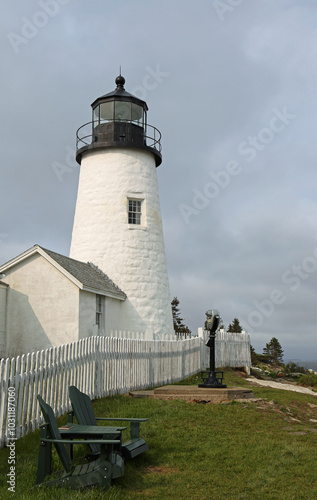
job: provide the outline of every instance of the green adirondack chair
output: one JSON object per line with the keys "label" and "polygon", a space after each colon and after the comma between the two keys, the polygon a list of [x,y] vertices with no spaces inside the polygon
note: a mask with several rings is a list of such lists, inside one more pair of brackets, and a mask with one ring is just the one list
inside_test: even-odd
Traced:
{"label": "green adirondack chair", "polygon": [[[95,417],[92,404],[89,396],[82,392],[74,386],[69,386],[69,396],[72,404],[73,412],[69,412],[69,422],[73,421],[73,416],[74,414],[78,423],[84,425],[97,425],[97,421],[117,421],[130,423],[130,440],[122,444],[121,450],[124,457],[127,458],[133,458],[148,450],[148,446],[145,440],[140,437],[140,423],[149,420],[146,418],[107,418]],[[89,446],[93,456],[100,454],[100,444],[89,444]]]}
{"label": "green adirondack chair", "polygon": [[[68,487],[74,489],[96,485],[106,489],[110,486],[111,480],[115,476],[123,475],[122,458],[113,451],[113,445],[120,446],[121,440],[120,431],[110,433],[107,435],[117,439],[90,439],[93,432],[80,434],[81,440],[71,439],[63,439],[57,425],[53,410],[38,394],[37,398],[46,423],[41,426],[37,477],[36,484],[38,485]],[[98,459],[92,462],[82,465],[72,466],[71,461],[66,449],[65,444],[84,444],[82,443],[96,445],[97,442],[100,449],[100,455]],[[53,443],[64,468],[64,471],[61,476],[44,482],[46,476],[51,475],[52,448]],[[118,473],[119,468],[122,473]]]}

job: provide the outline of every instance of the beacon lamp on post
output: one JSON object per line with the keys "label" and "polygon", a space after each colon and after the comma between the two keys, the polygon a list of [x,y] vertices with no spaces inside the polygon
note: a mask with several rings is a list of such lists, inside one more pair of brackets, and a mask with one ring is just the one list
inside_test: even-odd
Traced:
{"label": "beacon lamp on post", "polygon": [[208,388],[226,388],[226,385],[222,384],[223,376],[223,372],[215,372],[215,340],[216,332],[218,328],[220,321],[220,315],[218,310],[209,310],[205,312],[206,316],[206,321],[205,326],[209,333],[209,339],[206,345],[210,350],[210,370],[207,376],[202,377],[204,382],[197,387]]}

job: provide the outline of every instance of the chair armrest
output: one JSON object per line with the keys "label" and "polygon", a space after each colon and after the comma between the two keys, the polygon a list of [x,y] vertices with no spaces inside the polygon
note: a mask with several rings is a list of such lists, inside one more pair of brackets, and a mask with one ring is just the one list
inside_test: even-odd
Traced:
{"label": "chair armrest", "polygon": [[96,420],[102,420],[115,421],[119,421],[136,422],[141,422],[149,420],[146,418],[110,418],[100,417],[96,417]]}
{"label": "chair armrest", "polygon": [[130,436],[131,440],[139,439],[140,437],[140,422],[146,421],[149,419],[145,418],[104,418],[100,417],[99,419],[97,416],[96,420],[102,420],[111,421],[115,420],[120,421],[130,422]]}
{"label": "chair armrest", "polygon": [[80,440],[67,440],[62,439],[62,440],[46,438],[40,438],[40,441],[43,442],[59,443],[66,444],[115,444],[119,444],[122,442],[119,440],[104,440],[100,439]]}

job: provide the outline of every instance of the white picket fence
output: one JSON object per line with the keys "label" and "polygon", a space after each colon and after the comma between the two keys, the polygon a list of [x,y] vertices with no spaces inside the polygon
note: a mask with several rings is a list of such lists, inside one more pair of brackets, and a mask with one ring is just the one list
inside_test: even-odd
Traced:
{"label": "white picket fence", "polygon": [[[18,439],[37,429],[43,421],[36,398],[39,393],[46,402],[52,406],[57,417],[61,416],[71,409],[68,393],[69,386],[74,385],[94,399],[116,394],[127,393],[132,390],[144,389],[176,382],[192,375],[209,366],[209,350],[205,345],[208,338],[207,332],[200,332],[202,336],[181,340],[150,340],[109,337],[91,337],[72,343],[12,358],[2,359],[0,363],[0,449],[7,444],[13,418],[15,437]],[[250,340],[247,334],[217,333],[216,342],[216,367],[226,366],[250,368]]]}
{"label": "white picket fence", "polygon": [[137,332],[122,330],[110,330],[110,333],[101,334],[106,336],[118,338],[125,338],[141,340],[184,340],[188,338],[192,338],[190,334],[175,333],[163,334],[157,334],[150,332]]}
{"label": "white picket fence", "polygon": [[[37,429],[43,421],[36,398],[39,393],[53,408],[57,417],[64,414],[71,409],[68,393],[69,385],[75,385],[93,399],[174,382],[178,381],[199,371],[201,362],[201,339],[197,337],[182,341],[169,341],[139,340],[105,337],[92,337],[72,343],[10,359],[0,360],[0,449],[8,442],[9,419],[15,418],[15,437],[18,439]],[[15,395],[14,405],[9,403],[13,395]]]}
{"label": "white picket fence", "polygon": [[[251,363],[250,340],[249,334],[245,333],[236,333],[221,331],[216,333],[215,342],[215,363],[216,367],[240,367],[245,369],[248,374],[250,373]],[[205,345],[209,338],[208,331],[199,328],[198,331],[200,336],[203,340],[202,355],[202,369],[209,367],[210,361],[210,349]]]}

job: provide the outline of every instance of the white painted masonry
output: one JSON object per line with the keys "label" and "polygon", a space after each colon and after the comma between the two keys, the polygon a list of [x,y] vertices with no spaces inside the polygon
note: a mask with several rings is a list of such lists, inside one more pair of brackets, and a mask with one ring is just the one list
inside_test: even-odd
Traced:
{"label": "white painted masonry", "polygon": [[65,343],[66,339],[72,341],[78,340],[79,292],[78,288],[40,255],[36,253],[6,271],[5,282],[9,285],[8,294],[7,333],[6,355],[8,357]]}
{"label": "white painted masonry", "polygon": [[[0,284],[0,358],[17,356],[30,352],[77,341],[88,336],[101,335],[109,335],[114,326],[120,329],[120,321],[115,324],[120,308],[116,303],[123,303],[125,296],[115,285],[109,285],[109,279],[102,274],[101,281],[98,281],[99,272],[87,264],[74,261],[36,245],[0,268],[6,272]],[[97,295],[101,296],[103,306],[100,321],[100,329],[96,323],[96,300]],[[83,276],[85,283],[80,282],[75,276],[77,271],[78,276]],[[61,263],[73,270],[75,275],[70,273]],[[101,289],[108,286],[110,290]],[[112,297],[113,294],[117,294],[117,298]]]}
{"label": "white painted masonry", "polygon": [[[112,317],[107,320],[117,329],[148,332],[155,334],[165,334],[173,332],[172,312],[162,227],[156,171],[154,156],[150,151],[128,148],[102,148],[84,152],[82,159],[70,254],[70,258],[93,262],[102,270],[126,293],[128,298],[117,306],[120,310],[120,319]],[[140,226],[128,224],[127,198],[142,200],[142,222]]]}

